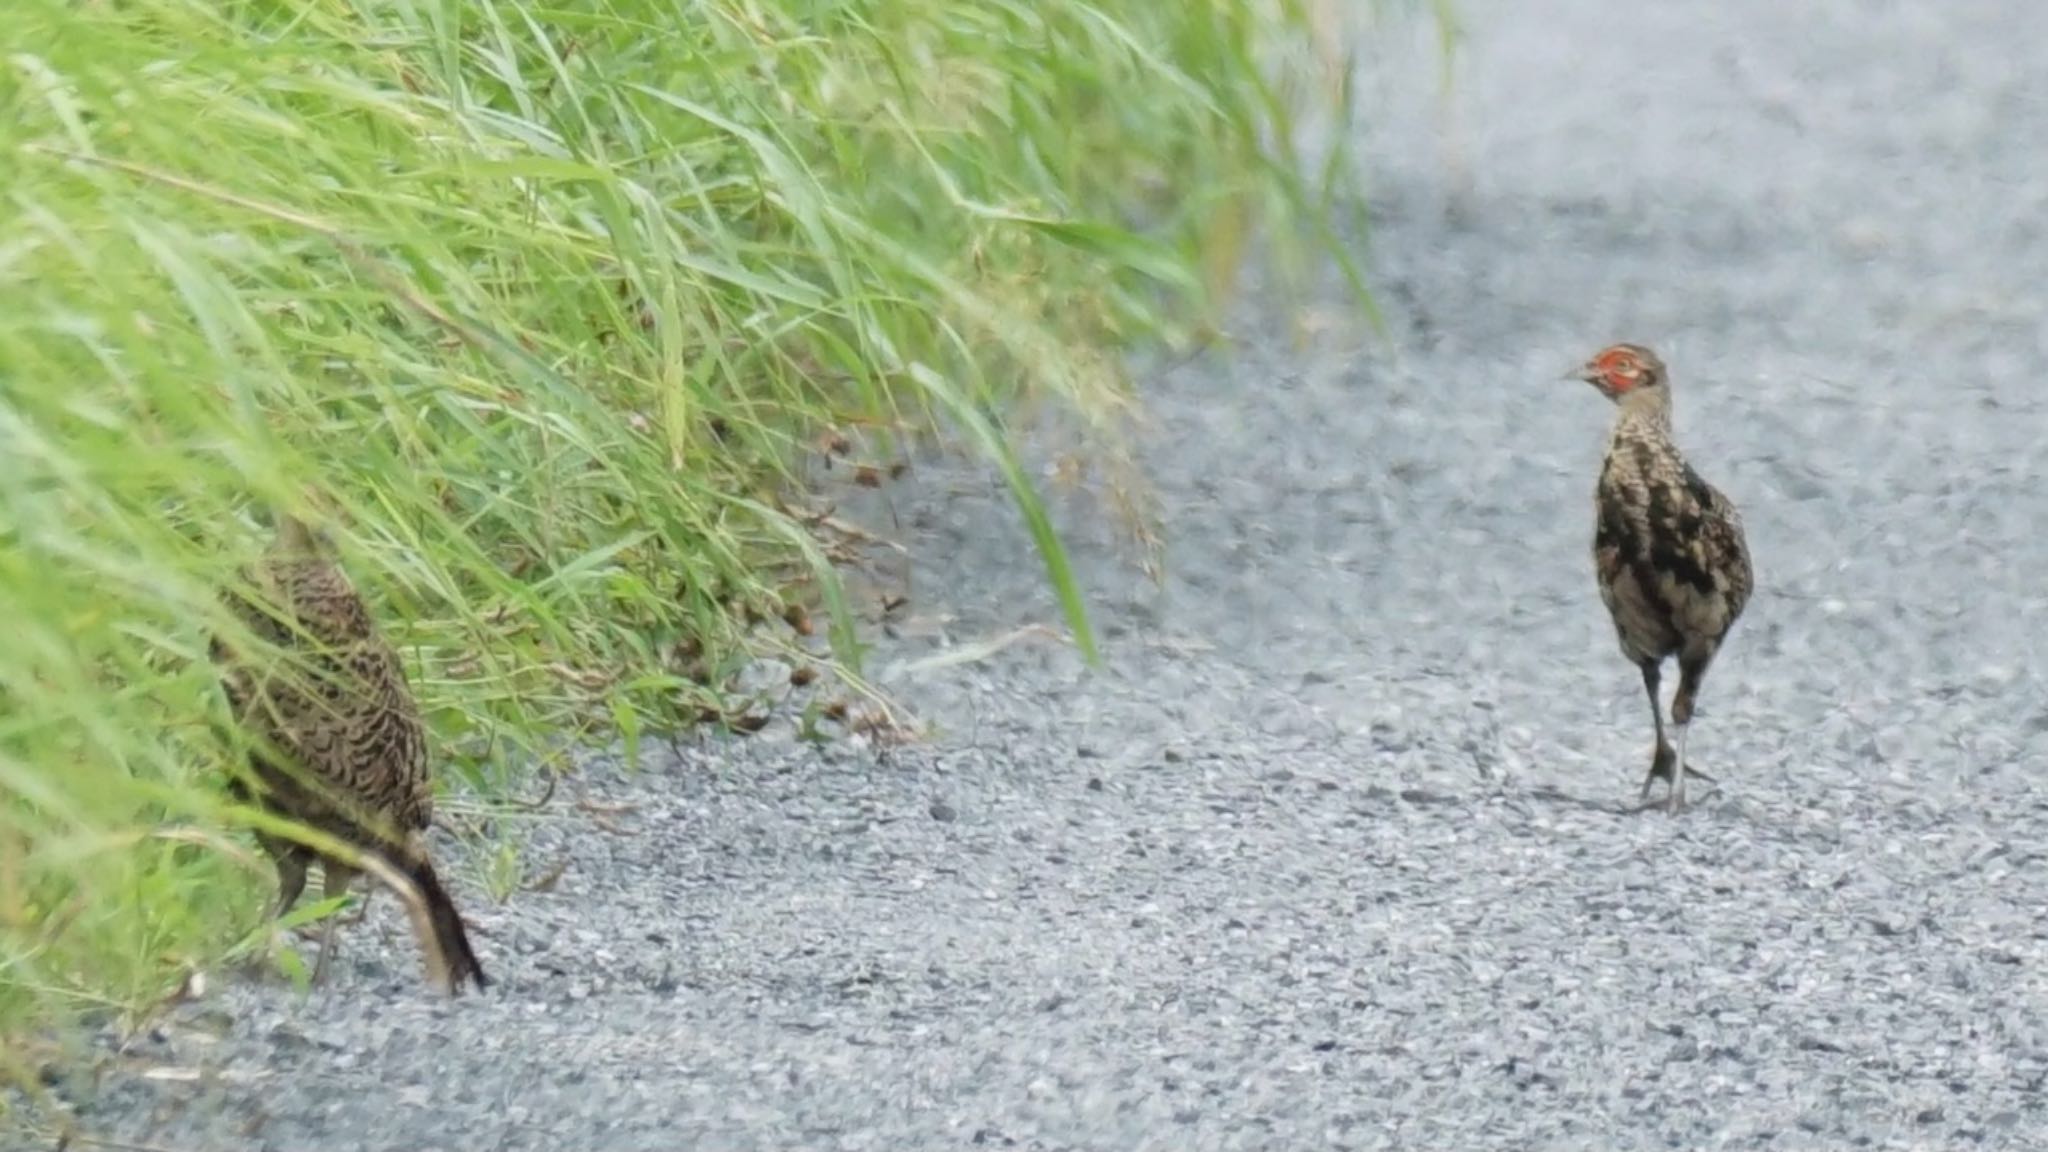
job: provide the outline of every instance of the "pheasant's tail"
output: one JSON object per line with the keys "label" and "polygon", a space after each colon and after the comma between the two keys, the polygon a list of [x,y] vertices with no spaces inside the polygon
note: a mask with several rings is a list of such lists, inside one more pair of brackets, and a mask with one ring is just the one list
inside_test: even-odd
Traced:
{"label": "pheasant's tail", "polygon": [[440,881],[422,843],[413,843],[404,860],[395,862],[417,891],[418,900],[405,900],[409,919],[421,947],[430,979],[451,995],[460,995],[465,980],[473,980],[479,989],[491,985],[472,947],[462,917]]}

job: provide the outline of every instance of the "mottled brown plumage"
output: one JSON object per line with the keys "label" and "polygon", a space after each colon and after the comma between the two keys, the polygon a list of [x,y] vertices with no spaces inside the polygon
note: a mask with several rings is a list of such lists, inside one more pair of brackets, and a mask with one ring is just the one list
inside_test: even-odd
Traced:
{"label": "mottled brown plumage", "polygon": [[[230,591],[225,600],[254,634],[297,659],[262,663],[243,657],[217,636],[212,646],[235,717],[257,744],[249,762],[258,792],[237,778],[233,791],[378,857],[407,878],[418,893],[400,891],[426,959],[429,976],[449,993],[459,993],[464,979],[489,983],[470,945],[463,921],[433,868],[424,838],[434,810],[425,732],[400,661],[333,557],[328,541],[297,518],[280,515],[274,543],[246,578],[258,600]],[[258,840],[275,862],[279,878],[278,916],[289,910],[303,892],[310,862],[322,861],[326,897],[346,892],[359,870],[293,841],[259,833]],[[334,944],[336,919],[330,917],[323,932],[313,979],[323,979]]]}
{"label": "mottled brown plumage", "polygon": [[[1702,775],[1685,764],[1686,734],[1706,672],[1752,594],[1754,575],[1740,516],[1734,504],[1690,466],[1673,440],[1671,384],[1664,363],[1648,348],[1624,343],[1605,348],[1574,375],[1594,385],[1618,407],[1595,495],[1596,525],[1593,556],[1600,595],[1612,619],[1623,655],[1639,667],[1653,714],[1656,745],[1641,796],[1646,801],[1657,778],[1668,782],[1668,810],[1674,812],[1685,803],[1685,777]],[[1676,748],[1667,740],[1658,696],[1662,661],[1676,656],[1681,679],[1670,710]]]}

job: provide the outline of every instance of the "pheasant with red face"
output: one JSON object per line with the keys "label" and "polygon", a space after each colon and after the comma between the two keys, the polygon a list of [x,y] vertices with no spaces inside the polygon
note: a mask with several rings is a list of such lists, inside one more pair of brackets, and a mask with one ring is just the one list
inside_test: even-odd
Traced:
{"label": "pheasant with red face", "polygon": [[[1593,385],[1618,407],[1595,494],[1596,526],[1592,555],[1601,598],[1612,619],[1623,655],[1639,668],[1652,711],[1656,744],[1640,798],[1646,803],[1657,778],[1668,782],[1667,810],[1674,813],[1685,804],[1686,776],[1704,776],[1686,765],[1686,736],[1705,675],[1753,591],[1753,570],[1740,516],[1733,502],[1691,468],[1673,439],[1671,383],[1664,363],[1648,348],[1623,342],[1604,349],[1572,375]],[[1672,739],[1668,740],[1659,698],[1661,668],[1665,659],[1676,656],[1680,680],[1671,707]]]}

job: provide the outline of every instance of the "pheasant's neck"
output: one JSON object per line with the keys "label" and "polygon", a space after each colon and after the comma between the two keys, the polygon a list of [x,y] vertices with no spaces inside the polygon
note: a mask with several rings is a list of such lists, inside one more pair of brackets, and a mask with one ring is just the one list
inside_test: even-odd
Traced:
{"label": "pheasant's neck", "polygon": [[1615,435],[1651,433],[1668,436],[1672,428],[1670,391],[1668,387],[1657,387],[1624,395],[1618,402],[1619,411],[1614,422]]}

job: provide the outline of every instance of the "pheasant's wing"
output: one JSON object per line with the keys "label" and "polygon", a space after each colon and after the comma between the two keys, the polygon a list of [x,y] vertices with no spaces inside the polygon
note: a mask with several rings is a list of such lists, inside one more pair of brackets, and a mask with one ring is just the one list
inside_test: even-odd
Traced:
{"label": "pheasant's wing", "polygon": [[[1657,607],[1655,603],[1636,603],[1659,587],[1656,570],[1656,503],[1652,486],[1639,461],[1623,454],[1633,452],[1633,446],[1623,444],[1610,453],[1596,490],[1596,530],[1594,548],[1602,598],[1611,613],[1617,614],[1617,625],[1624,623],[1620,615],[1638,616]],[[1638,627],[1659,622],[1645,620],[1636,622]]]}
{"label": "pheasant's wing", "polygon": [[1669,467],[1652,476],[1647,486],[1649,522],[1649,563],[1655,580],[1651,587],[1672,623],[1688,644],[1718,643],[1746,604],[1752,579],[1739,521],[1734,517],[1732,505],[1681,458],[1674,454]]}
{"label": "pheasant's wing", "polygon": [[433,790],[427,760],[424,726],[399,657],[380,636],[372,635],[353,650],[350,664],[353,679],[362,686],[360,705],[353,717],[351,741],[355,787],[391,819],[401,832],[425,829],[433,819]]}
{"label": "pheasant's wing", "polygon": [[1702,552],[1713,564],[1720,590],[1726,605],[1727,625],[1731,626],[1745,609],[1754,590],[1754,569],[1739,508],[1722,492],[1687,468],[1688,479],[1705,510],[1701,544]]}
{"label": "pheasant's wing", "polygon": [[321,721],[331,729],[309,753],[319,761],[307,766],[348,793],[386,825],[380,839],[426,827],[432,819],[431,783],[426,768],[423,726],[400,659],[379,630],[364,601],[337,566],[322,564],[306,569],[294,590],[295,609],[324,650],[322,690],[331,707]]}

